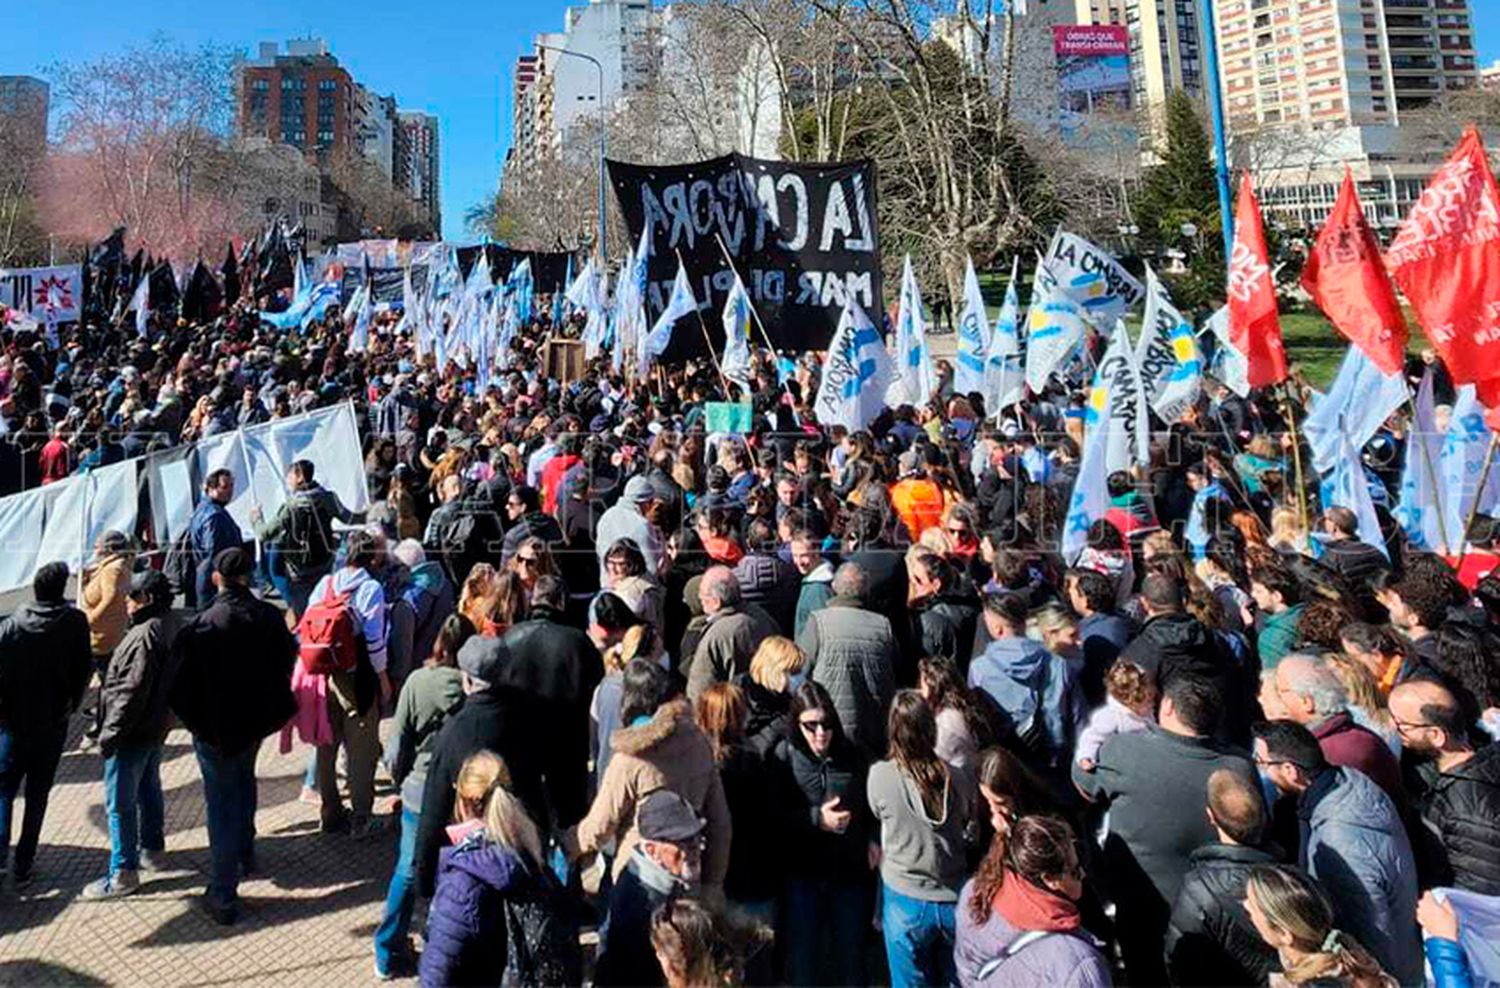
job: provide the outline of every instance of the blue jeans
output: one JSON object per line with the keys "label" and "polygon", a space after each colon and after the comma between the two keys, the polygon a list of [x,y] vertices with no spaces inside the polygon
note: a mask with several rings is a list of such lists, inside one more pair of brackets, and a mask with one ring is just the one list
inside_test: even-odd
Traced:
{"label": "blue jeans", "polygon": [[903,895],[886,884],[883,889],[884,903],[882,912],[885,944],[892,988],[916,988],[920,986],[957,984],[953,953],[955,934],[955,903],[926,901]]}
{"label": "blue jeans", "polygon": [[[871,881],[844,882],[831,879],[791,878],[788,883],[783,906],[784,916],[777,933],[784,934],[785,980],[792,985],[864,985],[869,983],[865,963],[865,945],[872,915]],[[826,970],[818,971],[821,956]]]}
{"label": "blue jeans", "polygon": [[225,754],[213,746],[195,739],[194,746],[203,777],[211,860],[211,872],[208,891],[210,901],[219,908],[231,908],[237,903],[237,889],[241,868],[254,860],[254,817],[257,799],[255,764],[260,742],[237,754]]}
{"label": "blue jeans", "polygon": [[164,849],[164,804],[160,776],[161,747],[153,746],[123,746],[105,760],[104,775],[106,803],[111,844],[110,873],[138,869],[140,849],[159,851]]}
{"label": "blue jeans", "polygon": [[35,734],[17,734],[0,727],[0,866],[4,866],[9,857],[13,804],[24,783],[25,807],[20,836],[15,848],[15,872],[19,875],[29,874],[33,864],[51,790],[66,738],[66,727],[62,726],[50,732]]}
{"label": "blue jeans", "polygon": [[401,818],[401,834],[398,856],[388,888],[383,917],[374,934],[376,964],[383,971],[389,971],[394,950],[405,946],[415,902],[415,872],[414,863],[419,817],[419,813],[403,804]]}

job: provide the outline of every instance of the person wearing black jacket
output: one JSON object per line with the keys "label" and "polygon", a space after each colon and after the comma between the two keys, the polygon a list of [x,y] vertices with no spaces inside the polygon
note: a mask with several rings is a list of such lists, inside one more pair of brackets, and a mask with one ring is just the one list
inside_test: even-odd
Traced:
{"label": "person wearing black jacket", "polygon": [[138,871],[143,862],[156,871],[154,857],[164,851],[164,805],[160,776],[162,746],[169,728],[168,697],[175,673],[173,645],[180,623],[172,609],[173,591],[165,575],[149,568],[133,575],[128,589],[127,604],[130,626],[114,653],[101,692],[99,745],[105,760],[104,776],[111,849],[108,873],[82,890],[82,898],[97,899],[128,895],[139,887]]}
{"label": "person wearing black jacket", "polygon": [[33,600],[0,623],[0,870],[9,858],[12,807],[25,782],[25,813],[11,868],[16,883],[29,881],[51,789],[66,739],[68,718],[77,710],[93,672],[88,622],[83,612],[63,599],[70,572],[63,562],[42,565],[33,578]]}
{"label": "person wearing black jacket", "polygon": [[1468,720],[1457,697],[1442,685],[1433,681],[1413,680],[1394,687],[1388,703],[1404,748],[1422,762],[1416,770],[1424,791],[1419,802],[1426,828],[1413,836],[1435,838],[1416,842],[1422,844],[1422,860],[1436,859],[1437,864],[1429,878],[1433,884],[1451,885],[1484,895],[1500,896],[1500,744],[1492,743],[1478,748],[1470,741]]}
{"label": "person wearing black jacket", "polygon": [[541,510],[541,495],[535,488],[522,485],[510,488],[503,503],[510,523],[503,538],[500,564],[503,569],[510,561],[526,538],[538,537],[551,548],[564,541],[564,534],[557,520]]}
{"label": "person wearing black jacket", "polygon": [[435,889],[438,860],[454,810],[454,783],[465,760],[477,751],[489,750],[503,758],[512,779],[510,787],[533,821],[547,821],[547,802],[542,780],[540,717],[535,699],[523,691],[495,684],[503,678],[502,670],[512,659],[503,641],[475,635],[462,646],[457,657],[466,696],[464,703],[444,724],[434,746],[424,789],[414,856],[419,894],[430,899]]}
{"label": "person wearing black jacket", "polygon": [[873,903],[873,873],[868,847],[874,839],[865,788],[870,761],[860,748],[845,736],[832,700],[823,685],[808,681],[794,692],[788,734],[774,750],[770,759],[778,790],[775,804],[781,812],[786,875],[782,934],[785,940],[786,982],[793,985],[860,985],[868,983],[864,962],[866,933]]}
{"label": "person wearing black jacket", "polygon": [[962,673],[967,674],[979,619],[979,602],[972,592],[966,592],[954,567],[946,558],[935,553],[918,551],[907,564],[909,583],[908,602],[912,624],[910,636],[922,657],[945,657],[952,660]]}
{"label": "person wearing black jacket", "polygon": [[530,618],[508,629],[502,640],[511,657],[501,668],[495,686],[513,689],[526,695],[535,706],[539,734],[537,739],[551,815],[533,819],[560,829],[575,825],[588,810],[589,708],[595,689],[603,677],[603,664],[598,650],[586,633],[565,623],[567,592],[561,580],[554,576],[541,576],[532,593]]}
{"label": "person wearing black jacket", "polygon": [[1210,775],[1207,785],[1207,812],[1218,839],[1191,851],[1188,870],[1172,910],[1165,944],[1167,963],[1173,986],[1254,986],[1265,985],[1271,973],[1279,969],[1276,952],[1256,931],[1243,905],[1248,874],[1257,865],[1276,863],[1276,857],[1263,847],[1266,817],[1261,792],[1235,773],[1221,769]]}
{"label": "person wearing black jacket", "polygon": [[285,724],[297,709],[289,683],[298,648],[280,610],[254,597],[248,588],[254,560],[244,550],[232,547],[215,556],[213,581],[219,592],[212,602],[184,625],[175,640],[177,674],[170,693],[170,708],[193,735],[195,751],[203,778],[212,869],[204,907],[220,925],[231,925],[238,917],[237,885],[242,871],[254,870],[254,817],[257,801],[255,763],[262,740]]}
{"label": "person wearing black jacket", "polygon": [[1348,507],[1331,507],[1323,513],[1322,530],[1326,537],[1320,562],[1362,594],[1368,595],[1368,582],[1378,574],[1390,572],[1391,566],[1384,553],[1375,547],[1361,540],[1356,514]]}

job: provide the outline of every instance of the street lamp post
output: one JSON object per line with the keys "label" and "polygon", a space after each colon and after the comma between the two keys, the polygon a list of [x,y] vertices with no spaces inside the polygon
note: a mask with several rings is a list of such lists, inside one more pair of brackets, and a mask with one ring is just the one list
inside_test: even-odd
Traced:
{"label": "street lamp post", "polygon": [[598,98],[596,107],[599,119],[598,206],[598,227],[599,257],[602,264],[607,258],[606,159],[606,133],[604,103],[604,69],[601,62],[593,56],[568,49],[548,45],[538,44],[539,49],[555,52],[560,55],[578,58],[591,63],[598,72]]}

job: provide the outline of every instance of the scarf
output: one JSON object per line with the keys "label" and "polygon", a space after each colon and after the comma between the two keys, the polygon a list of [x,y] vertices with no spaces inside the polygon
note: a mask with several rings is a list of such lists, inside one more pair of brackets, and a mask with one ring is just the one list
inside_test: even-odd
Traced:
{"label": "scarf", "polygon": [[1012,926],[1025,931],[1071,931],[1080,928],[1081,918],[1077,904],[1055,893],[1036,886],[1013,871],[1008,870],[1004,881],[993,902],[994,910]]}

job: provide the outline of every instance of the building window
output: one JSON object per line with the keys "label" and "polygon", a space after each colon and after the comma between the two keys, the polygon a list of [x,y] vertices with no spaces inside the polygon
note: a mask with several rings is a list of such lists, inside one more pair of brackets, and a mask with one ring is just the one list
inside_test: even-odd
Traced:
{"label": "building window", "polygon": [[320,79],[318,85],[319,92],[331,92],[336,90],[337,84],[336,80],[332,79]]}
{"label": "building window", "polygon": [[262,78],[257,78],[252,81],[251,88],[256,91],[261,92],[269,91],[269,80]]}

